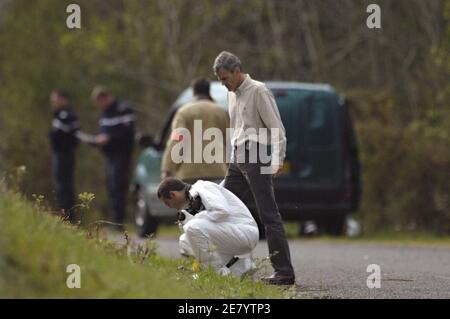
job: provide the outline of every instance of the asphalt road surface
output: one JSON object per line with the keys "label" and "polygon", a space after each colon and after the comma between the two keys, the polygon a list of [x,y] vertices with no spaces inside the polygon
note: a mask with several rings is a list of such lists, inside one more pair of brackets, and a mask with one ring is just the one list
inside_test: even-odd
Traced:
{"label": "asphalt road surface", "polygon": [[[334,242],[330,240],[309,240],[295,239],[289,241],[292,259],[296,272],[299,297],[327,298],[450,298],[450,247],[443,246],[374,243],[360,242]],[[159,254],[173,258],[179,258],[178,243],[175,238],[157,238]],[[367,284],[368,277],[374,274],[372,269],[369,273],[367,267],[372,264],[378,265],[380,270],[380,288],[369,288]],[[261,259],[268,256],[267,243],[261,240],[255,250],[254,257]]]}

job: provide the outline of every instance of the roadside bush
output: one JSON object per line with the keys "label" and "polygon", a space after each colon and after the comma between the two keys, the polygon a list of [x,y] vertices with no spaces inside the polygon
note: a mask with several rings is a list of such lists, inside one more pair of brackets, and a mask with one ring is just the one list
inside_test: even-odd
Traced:
{"label": "roadside bush", "polygon": [[404,109],[399,101],[393,98],[394,94],[375,94],[371,92],[359,92],[352,97],[355,102],[353,109],[359,141],[362,166],[363,194],[360,217],[367,233],[384,231],[419,232],[430,231],[437,234],[450,234],[450,111],[438,113],[428,112],[420,119],[408,121],[399,120],[405,118],[402,113]]}

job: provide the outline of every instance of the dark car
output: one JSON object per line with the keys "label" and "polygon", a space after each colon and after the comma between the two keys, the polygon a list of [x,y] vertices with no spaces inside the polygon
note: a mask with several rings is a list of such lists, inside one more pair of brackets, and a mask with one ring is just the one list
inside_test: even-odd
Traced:
{"label": "dark car", "polygon": [[[338,95],[333,87],[325,84],[313,84],[286,82],[265,82],[274,94],[286,132],[287,140],[286,160],[284,167],[284,174],[274,180],[275,194],[279,208],[284,220],[298,221],[313,220],[327,233],[338,235],[342,233],[346,216],[350,213],[357,210],[361,194],[358,154],[356,141],[348,106],[344,98]],[[176,212],[167,208],[157,199],[156,192],[160,179],[160,162],[165,143],[170,133],[171,122],[177,109],[193,99],[192,89],[185,89],[173,104],[159,137],[143,150],[139,157],[134,173],[132,188],[135,201],[135,222],[140,236],[155,232],[160,222],[175,222]],[[211,96],[222,107],[227,108],[227,89],[218,82],[211,82]],[[247,198],[246,203],[252,213],[259,222],[252,198]]]}

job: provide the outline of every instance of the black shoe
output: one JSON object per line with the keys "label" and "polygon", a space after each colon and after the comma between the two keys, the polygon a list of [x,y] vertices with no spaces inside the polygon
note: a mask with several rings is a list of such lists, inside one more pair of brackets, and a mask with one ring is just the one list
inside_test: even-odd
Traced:
{"label": "black shoe", "polygon": [[286,276],[274,274],[274,275],[260,279],[263,280],[261,281],[267,284],[278,285],[291,285],[295,284],[295,277],[293,276]]}

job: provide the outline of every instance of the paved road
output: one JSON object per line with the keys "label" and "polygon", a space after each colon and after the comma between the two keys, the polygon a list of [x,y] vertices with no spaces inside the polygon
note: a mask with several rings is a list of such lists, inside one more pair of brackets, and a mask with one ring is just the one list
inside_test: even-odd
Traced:
{"label": "paved road", "polygon": [[[443,298],[450,299],[450,247],[440,246],[419,246],[356,242],[352,243],[344,242],[333,242],[329,240],[306,240],[296,239],[290,241],[291,254],[296,272],[300,296],[324,298]],[[173,258],[179,258],[177,240],[173,238],[157,238],[158,250],[162,255]],[[381,272],[381,287],[371,289],[367,288],[367,278],[371,273],[366,272],[369,264],[376,264],[380,266]],[[260,241],[255,251],[255,258],[265,258],[268,254],[267,245],[265,241]]]}

